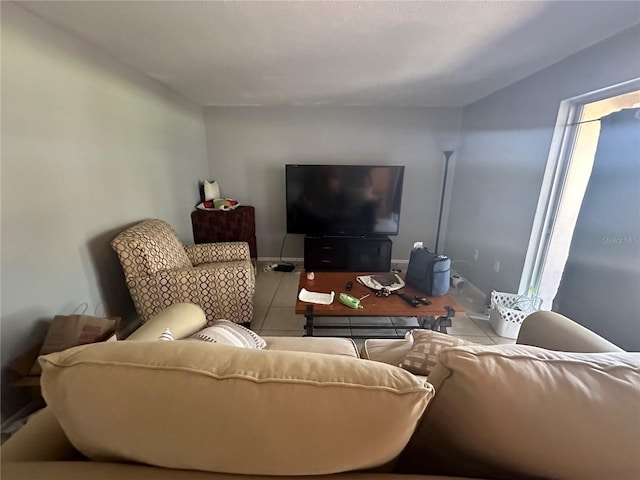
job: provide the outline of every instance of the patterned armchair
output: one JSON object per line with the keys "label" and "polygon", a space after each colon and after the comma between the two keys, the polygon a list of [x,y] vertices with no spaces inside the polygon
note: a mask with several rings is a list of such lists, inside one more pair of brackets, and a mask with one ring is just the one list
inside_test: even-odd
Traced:
{"label": "patterned armchair", "polygon": [[253,298],[255,290],[254,270],[250,261],[249,245],[245,242],[215,243],[183,246],[171,226],[162,220],[146,220],[120,233],[111,243],[118,256],[124,272],[126,282],[137,311],[143,322],[174,303],[192,303],[200,306],[205,312],[209,324],[218,319],[226,319],[236,323],[250,324],[253,314]]}

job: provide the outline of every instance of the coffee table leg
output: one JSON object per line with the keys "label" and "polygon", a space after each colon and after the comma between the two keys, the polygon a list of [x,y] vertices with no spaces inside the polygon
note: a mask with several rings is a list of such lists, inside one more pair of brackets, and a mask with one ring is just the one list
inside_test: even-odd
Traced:
{"label": "coffee table leg", "polygon": [[305,328],[306,331],[305,336],[313,336],[313,305],[307,305],[306,309],[305,314],[306,321]]}
{"label": "coffee table leg", "polygon": [[418,323],[420,328],[434,331],[447,334],[447,327],[452,327],[452,319],[451,317],[455,316],[455,311],[450,307],[445,307],[447,310],[447,314],[443,316],[436,317],[432,316],[422,317],[418,317]]}
{"label": "coffee table leg", "polygon": [[445,306],[446,311],[447,311],[446,315],[438,317],[433,325],[432,329],[441,333],[447,334],[447,328],[452,326],[452,319],[455,315],[455,310],[449,306]]}
{"label": "coffee table leg", "polygon": [[434,324],[435,320],[433,316],[426,316],[422,317],[417,317],[419,326],[421,329],[434,330]]}

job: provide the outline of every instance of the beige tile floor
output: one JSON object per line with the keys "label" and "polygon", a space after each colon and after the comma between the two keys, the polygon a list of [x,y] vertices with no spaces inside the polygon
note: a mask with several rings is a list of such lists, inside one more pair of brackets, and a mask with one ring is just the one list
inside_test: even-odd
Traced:
{"label": "beige tile floor", "polygon": [[[256,279],[256,290],[254,306],[254,318],[252,322],[252,329],[263,336],[303,336],[305,320],[304,315],[296,315],[294,310],[298,289],[300,271],[285,272],[264,271],[259,267]],[[335,317],[333,318],[319,318],[315,320],[316,324],[344,325],[345,328],[321,330],[315,334],[326,336],[334,336],[365,335],[373,337],[387,337],[391,335],[403,334],[410,328],[417,325],[416,318],[400,317]],[[488,321],[470,317],[466,314],[458,314],[453,320],[453,326],[447,330],[449,334],[472,342],[491,345],[516,342],[513,340],[500,337],[494,332]],[[364,325],[372,325],[371,329],[350,329],[351,325]],[[394,329],[376,329],[375,325],[392,325],[398,327]],[[449,293],[455,296],[456,292],[452,289]]]}

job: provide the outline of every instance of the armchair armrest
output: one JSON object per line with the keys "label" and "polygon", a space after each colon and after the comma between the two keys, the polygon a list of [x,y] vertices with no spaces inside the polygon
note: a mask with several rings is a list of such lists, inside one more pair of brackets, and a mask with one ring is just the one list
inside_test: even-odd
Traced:
{"label": "armchair armrest", "polygon": [[184,338],[200,330],[206,326],[206,319],[204,311],[198,306],[190,303],[178,303],[168,307],[164,310],[151,318],[130,335],[126,340],[139,341],[149,341],[156,340],[168,327],[176,339]]}
{"label": "armchair armrest", "polygon": [[609,352],[620,352],[625,351],[588,329],[560,314],[548,311],[538,311],[526,317],[521,327],[516,344],[535,346],[557,351],[586,353]]}
{"label": "armchair armrest", "polygon": [[205,263],[226,262],[244,260],[250,260],[250,254],[248,242],[220,242],[218,243],[209,243],[192,245],[188,245],[184,247],[188,257],[194,266]]}

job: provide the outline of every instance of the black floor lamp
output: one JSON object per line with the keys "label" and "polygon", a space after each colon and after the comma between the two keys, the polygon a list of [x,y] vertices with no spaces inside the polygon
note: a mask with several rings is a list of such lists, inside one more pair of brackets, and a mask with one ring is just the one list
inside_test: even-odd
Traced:
{"label": "black floor lamp", "polygon": [[454,152],[453,150],[445,150],[443,152],[445,156],[445,169],[442,188],[441,196],[441,200],[439,214],[437,230],[435,248],[435,254],[439,253],[439,246],[441,225],[445,194],[448,172],[449,161],[451,156]]}

